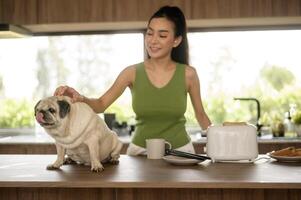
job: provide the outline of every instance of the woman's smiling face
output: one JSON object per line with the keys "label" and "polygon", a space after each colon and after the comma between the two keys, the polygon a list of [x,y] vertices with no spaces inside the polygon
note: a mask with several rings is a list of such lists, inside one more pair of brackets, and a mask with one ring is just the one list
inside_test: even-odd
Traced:
{"label": "woman's smiling face", "polygon": [[145,43],[146,49],[148,53],[151,58],[163,58],[167,56],[170,56],[172,49],[172,48],[177,46],[179,42],[178,41],[180,38],[175,37],[174,26],[173,22],[170,21],[163,17],[161,18],[153,18],[150,22],[147,29],[145,39]]}

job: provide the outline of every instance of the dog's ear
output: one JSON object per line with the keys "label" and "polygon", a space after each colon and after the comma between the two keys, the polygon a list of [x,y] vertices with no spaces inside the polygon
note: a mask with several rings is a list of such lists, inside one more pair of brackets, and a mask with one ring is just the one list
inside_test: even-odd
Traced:
{"label": "dog's ear", "polygon": [[38,105],[41,101],[41,100],[37,102],[34,108],[34,114],[36,117],[36,110]]}
{"label": "dog's ear", "polygon": [[59,106],[59,112],[60,118],[64,118],[70,111],[71,106],[70,105],[67,101],[63,100],[61,100],[57,101],[57,102]]}

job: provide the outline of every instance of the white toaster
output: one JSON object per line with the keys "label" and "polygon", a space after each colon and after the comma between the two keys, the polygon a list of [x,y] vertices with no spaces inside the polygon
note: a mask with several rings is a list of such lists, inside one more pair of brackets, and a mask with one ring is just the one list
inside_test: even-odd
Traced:
{"label": "white toaster", "polygon": [[212,162],[221,161],[235,161],[246,160],[252,162],[257,158],[258,154],[257,131],[255,126],[253,125],[242,122],[237,123],[233,122],[228,122],[221,125],[215,125],[208,127],[207,138],[206,152],[209,157],[211,157]]}

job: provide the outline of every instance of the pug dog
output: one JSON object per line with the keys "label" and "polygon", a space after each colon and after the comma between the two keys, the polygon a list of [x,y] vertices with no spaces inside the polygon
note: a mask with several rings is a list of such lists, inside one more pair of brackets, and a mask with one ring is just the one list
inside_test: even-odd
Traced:
{"label": "pug dog", "polygon": [[66,96],[53,96],[40,100],[35,107],[35,116],[36,120],[55,141],[57,152],[57,158],[55,162],[47,166],[47,169],[59,169],[64,163],[75,162],[79,164],[91,165],[91,171],[98,172],[104,170],[102,163],[107,162],[117,164],[122,146],[122,142],[118,138],[117,134],[109,129],[105,123],[87,104],[80,102],[72,103],[70,98]]}

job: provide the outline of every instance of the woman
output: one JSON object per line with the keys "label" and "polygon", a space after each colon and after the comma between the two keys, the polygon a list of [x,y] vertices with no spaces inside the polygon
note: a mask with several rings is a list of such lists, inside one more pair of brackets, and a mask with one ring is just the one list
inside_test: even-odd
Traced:
{"label": "woman", "polygon": [[109,90],[99,98],[95,99],[85,97],[72,88],[67,86],[62,86],[57,88],[54,95],[66,95],[71,97],[74,102],[80,101],[86,103],[97,113],[102,113],[122,94],[127,87],[131,88],[133,109],[136,114],[136,130],[128,149],[127,154],[131,155],[146,154],[145,140],[149,138],[163,138],[172,144],[172,148],[193,153],[195,152],[190,138],[185,129],[185,119],[184,115],[186,108],[187,92],[191,99],[197,120],[202,129],[207,129],[211,123],[203,108],[200,92],[200,85],[197,73],[195,69],[188,65],[188,46],[186,24],[185,18],[181,10],[177,7],[164,6],[157,11],[150,19],[148,23],[145,39],[145,46],[149,57],[144,62],[127,67],[121,72]]}

